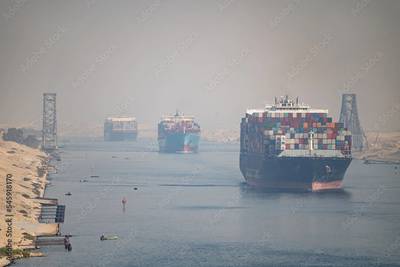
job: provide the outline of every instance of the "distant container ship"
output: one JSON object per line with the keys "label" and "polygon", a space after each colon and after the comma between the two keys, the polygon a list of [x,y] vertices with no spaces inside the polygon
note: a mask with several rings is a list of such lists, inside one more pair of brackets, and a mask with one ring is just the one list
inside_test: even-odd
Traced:
{"label": "distant container ship", "polygon": [[193,116],[187,116],[181,115],[177,112],[174,116],[164,116],[161,120],[158,125],[158,138],[159,148],[160,152],[167,153],[197,153],[199,145],[200,137],[200,126],[195,121]]}
{"label": "distant container ship", "polygon": [[132,117],[112,117],[106,119],[104,123],[104,141],[136,141],[138,133],[138,128],[136,119]]}
{"label": "distant container ship", "polygon": [[240,169],[248,184],[268,189],[299,190],[309,190],[316,191],[340,189],[346,171],[352,160],[351,151],[351,133],[345,129],[342,123],[333,122],[331,117],[328,117],[328,110],[312,109],[308,106],[292,100],[286,96],[275,100],[274,105],[270,105],[261,110],[248,110],[241,123],[240,150]]}

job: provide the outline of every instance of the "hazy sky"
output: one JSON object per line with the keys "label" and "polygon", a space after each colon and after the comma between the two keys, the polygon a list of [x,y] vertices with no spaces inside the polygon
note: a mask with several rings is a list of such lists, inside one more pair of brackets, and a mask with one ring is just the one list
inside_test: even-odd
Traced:
{"label": "hazy sky", "polygon": [[74,1],[2,0],[0,7],[0,125],[32,124],[40,127],[43,92],[57,92],[59,128],[61,132],[72,126],[91,127],[102,124],[105,117],[112,115],[134,115],[140,123],[155,127],[161,115],[173,112],[177,109],[196,116],[203,129],[238,129],[240,120],[246,109],[262,107],[276,96],[288,93],[315,107],[328,108],[333,117],[338,119],[342,90],[347,87],[357,94],[362,124],[368,131],[377,127],[386,130],[400,129],[399,105],[400,101],[400,1],[371,0],[339,1],[306,0],[300,1],[242,1],[236,0],[184,1],[165,0],[145,1],[106,1],[100,0]]}

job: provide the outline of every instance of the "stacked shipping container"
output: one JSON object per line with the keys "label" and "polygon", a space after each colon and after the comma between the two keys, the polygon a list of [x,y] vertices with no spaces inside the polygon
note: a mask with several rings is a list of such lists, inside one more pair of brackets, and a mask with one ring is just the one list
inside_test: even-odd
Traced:
{"label": "stacked shipping container", "polygon": [[104,139],[107,141],[113,141],[132,140],[136,140],[138,132],[138,127],[136,119],[132,117],[110,117],[105,120],[104,125]]}
{"label": "stacked shipping container", "polygon": [[181,116],[177,116],[173,117],[167,117],[163,118],[163,119],[159,126],[161,128],[160,130],[168,132],[175,132],[186,133],[184,132],[199,133],[200,131],[200,126],[196,123],[194,122],[194,118]]}
{"label": "stacked shipping container", "polygon": [[315,111],[304,109],[305,110],[287,109],[281,110],[271,109],[262,111],[254,111],[246,114],[242,128],[247,134],[243,135],[245,139],[242,148],[250,152],[265,153],[272,155],[278,154],[284,150],[339,150],[344,154],[350,154],[351,142],[351,133],[345,129],[343,123],[333,122],[331,117],[328,117],[328,113],[320,110]]}

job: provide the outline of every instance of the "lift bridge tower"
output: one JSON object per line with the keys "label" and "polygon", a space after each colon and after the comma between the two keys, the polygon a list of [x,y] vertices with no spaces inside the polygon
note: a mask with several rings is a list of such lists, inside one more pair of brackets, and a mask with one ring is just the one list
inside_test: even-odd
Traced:
{"label": "lift bridge tower", "polygon": [[363,150],[366,140],[365,135],[361,126],[357,109],[356,94],[342,94],[342,103],[340,117],[340,123],[344,123],[344,127],[351,131],[352,135],[352,149],[358,151]]}
{"label": "lift bridge tower", "polygon": [[48,152],[52,152],[57,149],[57,130],[56,107],[56,93],[43,93],[43,117],[42,140],[42,149]]}

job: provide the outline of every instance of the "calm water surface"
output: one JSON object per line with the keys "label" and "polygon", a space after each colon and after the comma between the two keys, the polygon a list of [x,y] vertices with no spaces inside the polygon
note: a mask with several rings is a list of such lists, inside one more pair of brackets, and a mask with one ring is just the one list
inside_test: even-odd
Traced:
{"label": "calm water surface", "polygon": [[[58,163],[58,173],[51,175],[51,183],[45,196],[59,198],[66,206],[66,222],[62,226],[62,232],[74,235],[72,239],[73,252],[68,253],[61,247],[48,247],[41,249],[49,256],[19,261],[15,266],[337,266],[400,266],[400,172],[392,166],[378,165],[364,165],[354,160],[347,173],[343,192],[318,194],[314,193],[273,193],[257,192],[246,187],[238,167],[238,146],[202,142],[200,154],[188,155],[158,154],[156,142],[143,140],[133,143],[118,142],[112,143],[86,139],[69,141],[62,150],[62,162]],[[120,236],[118,240],[100,242],[99,238],[102,233]],[[121,201],[124,196],[128,201],[124,212]],[[65,192],[71,192],[73,196],[65,196]],[[85,178],[89,182],[79,182]]]}

